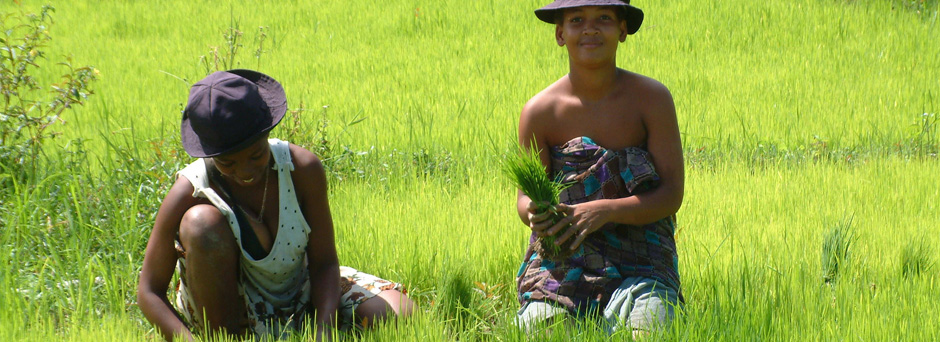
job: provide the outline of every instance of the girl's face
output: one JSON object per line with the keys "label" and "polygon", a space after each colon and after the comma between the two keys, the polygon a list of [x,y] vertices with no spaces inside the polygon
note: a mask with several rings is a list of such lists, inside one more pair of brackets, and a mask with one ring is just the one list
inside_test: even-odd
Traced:
{"label": "girl's face", "polygon": [[236,185],[241,186],[248,186],[260,183],[264,178],[265,173],[269,167],[271,153],[267,137],[267,134],[249,146],[239,151],[228,153],[212,158],[216,167],[222,175]]}

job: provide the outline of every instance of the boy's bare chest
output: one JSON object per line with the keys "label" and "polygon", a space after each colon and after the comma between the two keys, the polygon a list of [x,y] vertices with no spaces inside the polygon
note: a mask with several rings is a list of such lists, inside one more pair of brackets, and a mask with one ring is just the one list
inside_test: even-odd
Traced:
{"label": "boy's bare chest", "polygon": [[627,101],[599,104],[577,104],[566,106],[557,115],[558,120],[555,124],[554,134],[550,139],[550,145],[559,145],[575,137],[586,136],[591,138],[600,145],[608,148],[617,149],[626,147],[643,145],[646,141],[646,130],[643,123],[642,114],[638,108]]}

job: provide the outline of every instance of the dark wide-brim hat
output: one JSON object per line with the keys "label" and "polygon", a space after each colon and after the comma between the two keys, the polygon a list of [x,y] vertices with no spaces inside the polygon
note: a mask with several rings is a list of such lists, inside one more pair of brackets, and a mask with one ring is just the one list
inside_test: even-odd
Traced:
{"label": "dark wide-brim hat", "polygon": [[181,126],[181,142],[187,153],[194,157],[201,158],[213,157],[230,152],[234,152],[246,147],[271,130],[280,122],[287,110],[286,94],[279,82],[264,74],[249,70],[229,70],[216,72],[199,81],[191,87],[187,105],[183,112]]}
{"label": "dark wide-brim hat", "polygon": [[622,8],[627,25],[627,33],[632,35],[639,29],[643,21],[644,15],[642,10],[629,4],[630,0],[555,0],[555,1],[539,9],[535,10],[535,15],[541,20],[548,23],[555,24],[557,16],[560,15],[562,10],[568,8],[591,6],[617,6]]}

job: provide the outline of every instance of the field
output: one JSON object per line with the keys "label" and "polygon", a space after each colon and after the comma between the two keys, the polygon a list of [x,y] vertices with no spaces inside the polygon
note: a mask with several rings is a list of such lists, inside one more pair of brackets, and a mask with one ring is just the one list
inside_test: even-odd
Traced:
{"label": "field", "polygon": [[[515,191],[499,173],[498,162],[514,140],[519,111],[528,98],[567,72],[567,56],[553,41],[553,26],[539,22],[531,12],[549,1],[399,1],[47,1],[55,7],[45,62],[35,75],[50,82],[66,71],[53,63],[70,54],[74,65],[93,65],[100,73],[87,102],[68,111],[32,168],[0,158],[0,341],[118,341],[159,339],[136,305],[137,276],[155,213],[177,170],[192,160],[179,147],[179,120],[189,86],[213,69],[255,68],[278,79],[286,88],[291,114],[272,134],[318,152],[328,168],[340,263],[406,284],[421,308],[415,317],[346,340],[379,341],[476,341],[607,340],[590,322],[575,322],[579,329],[556,329],[552,336],[525,337],[511,322],[516,309],[514,278],[529,234],[514,213]],[[686,194],[678,216],[679,266],[687,303],[671,328],[650,339],[693,341],[940,341],[940,158],[940,23],[937,0],[635,1],[647,14],[643,27],[618,48],[618,65],[663,81],[675,98],[686,160]],[[0,13],[38,12],[45,2],[28,0],[0,3]],[[229,59],[230,29],[238,29],[238,52]],[[833,262],[826,257],[840,241],[849,251]]]}

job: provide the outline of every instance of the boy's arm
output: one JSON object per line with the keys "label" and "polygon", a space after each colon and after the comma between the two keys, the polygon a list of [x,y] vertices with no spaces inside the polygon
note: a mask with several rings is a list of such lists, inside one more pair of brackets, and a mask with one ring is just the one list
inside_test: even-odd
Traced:
{"label": "boy's arm", "polygon": [[181,220],[186,211],[197,203],[191,195],[194,189],[189,181],[183,177],[179,177],[163,200],[157,214],[152,232],[147,245],[139,280],[137,297],[138,305],[145,316],[158,330],[165,340],[172,341],[175,336],[181,336],[187,340],[192,340],[191,334],[180,318],[178,313],[174,310],[167,297],[167,290],[175,269],[177,258],[177,252],[175,248],[175,241]]}
{"label": "boy's arm", "polygon": [[[528,101],[521,112],[518,133],[518,142],[523,149],[529,151],[533,146],[539,149],[539,158],[548,173],[550,166],[549,146],[546,138],[546,133],[551,112],[550,107],[540,94]],[[538,233],[549,227],[538,225],[549,218],[548,211],[540,215],[535,213],[535,206],[527,195],[520,190],[517,196],[517,212],[522,222]]]}
{"label": "boy's arm", "polygon": [[648,102],[644,104],[643,120],[647,133],[647,147],[656,171],[660,178],[660,184],[654,190],[634,196],[644,204],[645,215],[636,215],[633,220],[639,223],[649,223],[675,214],[681,206],[684,195],[684,165],[681,139],[676,112],[672,96],[666,87],[657,81],[650,79],[650,84],[647,88],[648,93],[645,97]]}
{"label": "boy's arm", "polygon": [[304,217],[311,229],[308,238],[307,249],[308,267],[311,290],[311,300],[312,314],[315,315],[317,340],[323,339],[329,340],[331,328],[334,326],[336,313],[340,296],[339,281],[339,266],[335,245],[333,225],[329,206],[326,176],[321,162],[314,154],[295,145],[291,145],[291,152],[295,167],[293,179],[295,183]]}

